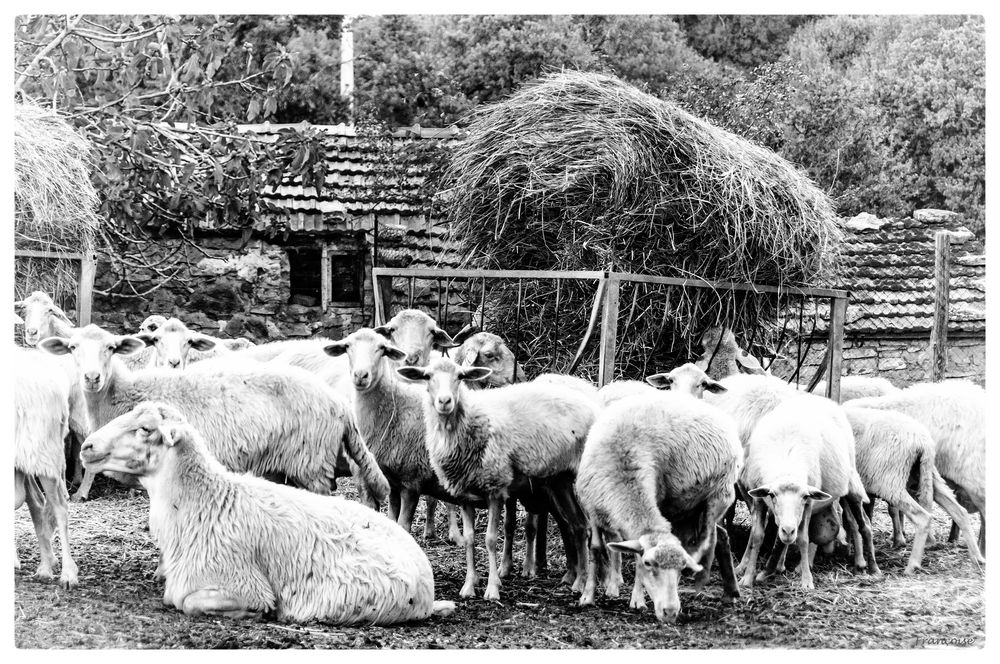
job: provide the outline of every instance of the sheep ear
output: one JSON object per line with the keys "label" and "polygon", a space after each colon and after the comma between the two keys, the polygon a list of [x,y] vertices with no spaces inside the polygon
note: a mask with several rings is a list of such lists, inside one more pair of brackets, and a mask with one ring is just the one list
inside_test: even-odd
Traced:
{"label": "sheep ear", "polygon": [[169,421],[164,423],[160,426],[159,430],[163,444],[169,447],[174,446],[180,439],[183,433],[183,429],[181,423],[173,421]]}
{"label": "sheep ear", "polygon": [[670,389],[673,383],[673,377],[666,373],[660,373],[658,374],[654,374],[646,377],[646,382],[657,389]]}
{"label": "sheep ear", "polygon": [[493,369],[486,367],[479,367],[473,366],[459,370],[458,377],[464,381],[476,381],[485,379],[493,373]]}
{"label": "sheep ear", "polygon": [[396,369],[397,373],[401,376],[409,380],[416,381],[429,380],[430,376],[430,372],[425,367],[417,367],[410,366],[406,367],[400,367]]}
{"label": "sheep ear", "polygon": [[152,334],[148,333],[139,333],[132,336],[141,340],[147,346],[155,346],[155,338]]}
{"label": "sheep ear", "polygon": [[695,561],[693,557],[685,551],[684,552],[685,567],[690,570],[694,573],[700,573],[703,569],[702,565]]}
{"label": "sheep ear", "polygon": [[25,301],[23,300],[18,300],[12,304],[16,307],[21,307],[25,306]]}
{"label": "sheep ear", "polygon": [[202,352],[211,350],[217,345],[217,341],[213,338],[207,335],[201,334],[195,334],[189,341],[191,348]]}
{"label": "sheep ear", "polygon": [[701,341],[701,345],[706,351],[711,347],[713,347],[719,343],[720,337],[723,329],[719,326],[715,326],[710,328],[709,328],[702,334]]}
{"label": "sheep ear", "polygon": [[766,375],[766,373],[759,361],[745,350],[741,350],[736,356],[736,360],[742,371],[751,374]]}
{"label": "sheep ear", "polygon": [[52,313],[66,323],[72,326],[72,322],[68,317],[62,309],[57,306],[53,305],[50,309]]}
{"label": "sheep ear", "polygon": [[703,389],[706,391],[718,394],[720,394],[728,391],[726,387],[717,381],[710,379],[706,379],[703,383]]}
{"label": "sheep ear", "polygon": [[135,336],[124,336],[119,338],[114,352],[117,354],[130,355],[135,353],[146,347],[146,343],[141,339]]}
{"label": "sheep ear", "polygon": [[831,495],[821,490],[814,487],[807,487],[806,497],[812,500],[817,501],[827,500],[831,498]]}
{"label": "sheep ear", "polygon": [[373,331],[378,334],[390,340],[392,336],[392,329],[385,325],[380,325],[382,326],[375,327]]}
{"label": "sheep ear", "polygon": [[322,349],[326,354],[332,357],[336,357],[345,354],[349,347],[349,342],[343,341],[329,343]]}
{"label": "sheep ear", "polygon": [[65,339],[58,337],[50,337],[40,341],[37,345],[37,347],[48,353],[55,355],[63,355],[71,353],[71,351]]}
{"label": "sheep ear", "polygon": [[443,349],[452,348],[461,345],[460,343],[456,343],[445,331],[437,327],[432,330],[432,339],[434,347],[439,350]]}
{"label": "sheep ear", "polygon": [[764,499],[771,495],[771,491],[769,487],[765,485],[747,491],[748,495],[756,499]]}
{"label": "sheep ear", "polygon": [[474,325],[470,323],[464,327],[452,338],[452,342],[457,346],[461,345],[468,339],[478,333],[478,328]]}
{"label": "sheep ear", "polygon": [[644,550],[642,544],[637,540],[626,540],[628,541],[616,542],[608,542],[607,547],[614,550],[625,553],[633,553],[641,556]]}
{"label": "sheep ear", "polygon": [[386,343],[383,348],[383,354],[390,359],[396,361],[401,361],[407,356],[406,352],[399,348],[391,344]]}
{"label": "sheep ear", "polygon": [[13,323],[16,324],[24,324],[24,320],[18,314],[14,313],[13,314],[14,319]]}

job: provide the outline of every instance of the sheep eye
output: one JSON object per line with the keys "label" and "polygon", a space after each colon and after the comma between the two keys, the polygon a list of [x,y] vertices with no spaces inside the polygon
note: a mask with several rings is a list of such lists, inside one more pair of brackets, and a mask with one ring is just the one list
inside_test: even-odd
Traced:
{"label": "sheep eye", "polygon": [[112,352],[114,352],[116,348],[117,347],[113,344],[111,344],[107,346],[107,349]]}
{"label": "sheep eye", "polygon": [[647,560],[643,560],[643,564],[646,569],[651,569],[653,566],[652,562],[651,562]]}
{"label": "sheep eye", "polygon": [[140,426],[138,430],[142,432],[143,434],[147,435],[151,433],[153,431],[149,428],[144,426]]}

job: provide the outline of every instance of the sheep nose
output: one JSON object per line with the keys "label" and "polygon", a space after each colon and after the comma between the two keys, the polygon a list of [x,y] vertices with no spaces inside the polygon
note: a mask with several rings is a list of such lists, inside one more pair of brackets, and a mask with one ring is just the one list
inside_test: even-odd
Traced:
{"label": "sheep nose", "polygon": [[780,535],[782,540],[786,543],[791,541],[795,538],[796,534],[796,528],[786,527],[784,526],[780,528]]}
{"label": "sheep nose", "polygon": [[38,331],[37,328],[30,327],[25,329],[25,334],[29,336],[33,336],[37,335]]}
{"label": "sheep nose", "polygon": [[96,383],[100,377],[100,373],[95,371],[94,371],[84,373],[84,379],[89,383]]}
{"label": "sheep nose", "polygon": [[404,362],[406,366],[415,366],[419,365],[420,357],[419,353],[411,353],[406,356]]}
{"label": "sheep nose", "polygon": [[437,402],[440,407],[446,408],[451,406],[453,402],[453,398],[449,395],[441,395],[437,397]]}
{"label": "sheep nose", "polygon": [[657,612],[657,617],[660,622],[672,622],[676,621],[679,611],[679,607],[664,607],[661,611]]}
{"label": "sheep nose", "polygon": [[359,369],[354,371],[353,374],[354,382],[357,384],[363,384],[369,381],[370,376],[370,372],[367,370],[363,370]]}
{"label": "sheep nose", "polygon": [[167,362],[170,368],[177,368],[179,367],[181,363],[180,359],[169,359]]}

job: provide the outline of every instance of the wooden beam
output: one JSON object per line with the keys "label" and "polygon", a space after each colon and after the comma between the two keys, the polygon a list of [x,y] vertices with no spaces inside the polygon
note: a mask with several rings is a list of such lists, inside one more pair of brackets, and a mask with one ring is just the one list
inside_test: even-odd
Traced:
{"label": "wooden beam", "polygon": [[947,370],[947,331],[949,320],[950,280],[951,255],[950,248],[951,233],[947,231],[940,231],[935,234],[934,308],[934,314],[930,336],[931,363],[930,372],[930,380],[939,381],[945,377]]}
{"label": "wooden beam", "polygon": [[83,261],[86,257],[83,253],[77,252],[64,252],[41,250],[15,249],[15,257],[55,259],[68,260],[78,260]]}
{"label": "wooden beam", "polygon": [[620,291],[620,280],[615,273],[606,273],[605,277],[606,281],[601,327],[599,370],[598,384],[600,388],[614,380],[614,374],[616,354]]}
{"label": "wooden beam", "polygon": [[78,318],[78,322],[80,327],[86,326],[92,322],[93,291],[96,273],[96,254],[88,254],[82,258],[78,288],[77,300]]}
{"label": "wooden beam", "polygon": [[329,304],[332,300],[332,278],[330,257],[329,244],[323,241],[321,248],[321,306],[324,313],[327,311]]}
{"label": "wooden beam", "polygon": [[496,270],[462,269],[397,268],[381,268],[377,267],[373,269],[373,275],[400,277],[412,277],[433,280],[451,278],[513,278],[536,279],[591,279],[598,280],[604,278],[605,273],[600,271],[563,271],[535,270]]}
{"label": "wooden beam", "polygon": [[844,298],[831,298],[831,318],[829,344],[830,351],[829,356],[829,379],[827,383],[827,397],[834,401],[839,403],[840,395],[840,385],[842,370],[844,331],[848,300]]}

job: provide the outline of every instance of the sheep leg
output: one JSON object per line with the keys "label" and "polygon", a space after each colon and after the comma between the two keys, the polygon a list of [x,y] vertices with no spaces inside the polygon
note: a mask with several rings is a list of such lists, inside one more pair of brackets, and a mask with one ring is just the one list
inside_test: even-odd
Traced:
{"label": "sheep leg", "polygon": [[857,570],[864,569],[867,565],[864,555],[863,544],[857,523],[851,514],[850,509],[842,509],[842,517],[843,525],[853,546],[854,556],[854,564]]}
{"label": "sheep leg", "polygon": [[464,541],[458,525],[458,509],[456,506],[448,504],[447,507],[447,512],[449,525],[448,534],[448,539],[455,544],[460,544]]}
{"label": "sheep leg", "polygon": [[589,552],[587,566],[587,575],[586,582],[578,603],[581,606],[593,606],[595,599],[598,561],[604,544],[600,529],[596,525],[592,525],[589,531],[588,544]]}
{"label": "sheep leg", "polygon": [[736,509],[736,501],[734,500],[731,505],[727,508],[726,512],[723,518],[723,522],[725,525],[726,529],[731,530],[734,522]]}
{"label": "sheep leg", "polygon": [[797,536],[797,540],[800,556],[800,561],[799,565],[801,576],[801,588],[811,590],[815,588],[811,571],[810,557],[809,524],[811,517],[812,507],[811,503],[807,501],[802,517]]}
{"label": "sheep leg", "polygon": [[26,500],[38,540],[40,552],[40,562],[35,574],[38,578],[48,580],[53,579],[53,569],[55,560],[52,549],[52,539],[53,533],[50,515],[45,508],[44,498],[37,484],[37,479],[26,475]]}
{"label": "sheep leg", "polygon": [[548,569],[547,558],[548,510],[542,510],[536,514],[537,524],[536,529],[537,533],[535,541],[535,549],[534,556],[537,574],[543,574]]}
{"label": "sheep leg", "polygon": [[54,478],[44,477],[39,479],[47,501],[51,506],[60,538],[62,559],[61,564],[60,585],[67,589],[74,587],[78,584],[78,568],[72,557],[70,550],[68,528],[68,496],[63,478]]}
{"label": "sheep leg", "polygon": [[[576,574],[577,552],[571,534],[569,525],[564,514],[553,505],[554,509],[551,512],[556,521],[563,542],[566,559],[566,564],[567,570],[559,583],[568,585],[574,583]],[[536,551],[536,558],[539,562],[539,568],[544,558],[539,557]],[[537,540],[542,538],[540,534],[536,540],[537,547]]]}
{"label": "sheep leg", "polygon": [[401,495],[399,486],[390,486],[388,502],[389,517],[394,522],[399,523],[399,518],[401,506]]}
{"label": "sheep leg", "polygon": [[850,496],[846,496],[842,499],[842,506],[845,501],[848,507],[851,511],[856,523],[863,545],[867,571],[870,575],[878,577],[882,575],[877,563],[875,556],[872,529],[870,521],[862,508],[862,504],[859,498]]}
{"label": "sheep leg", "polygon": [[[699,558],[696,558],[702,566],[702,570],[695,575],[694,580],[694,588],[697,592],[703,590],[709,579],[712,564],[714,560],[717,541],[717,535],[715,527],[710,526],[708,539],[711,547]],[[714,520],[709,522],[714,524]]]}
{"label": "sheep leg", "polygon": [[574,492],[572,481],[560,481],[555,489],[551,494],[554,502],[554,513],[557,517],[561,516],[566,522],[564,541],[567,535],[570,541],[566,546],[567,570],[567,577],[572,573],[572,579],[564,578],[565,582],[572,583],[572,591],[582,591],[585,581],[587,557],[586,551],[587,547],[586,518]]}
{"label": "sheep leg", "polygon": [[498,530],[503,506],[503,499],[490,497],[488,507],[488,523],[485,541],[488,559],[488,575],[487,586],[483,596],[486,600],[498,600],[500,596],[499,591],[501,583],[497,567],[496,546],[499,534]]}
{"label": "sheep leg", "polygon": [[411,533],[412,523],[416,508],[419,502],[420,492],[413,490],[404,488],[399,491],[400,499],[400,505],[398,518],[397,522],[407,533]]}
{"label": "sheep leg", "polygon": [[960,532],[960,528],[958,522],[952,521],[949,533],[948,540],[949,543],[953,543],[957,541],[959,537]]}
{"label": "sheep leg", "polygon": [[[758,556],[761,552],[767,552],[773,549],[774,543],[776,539],[777,527],[773,520],[765,518],[765,527],[763,539],[757,552]],[[738,577],[745,573],[750,548],[748,539],[747,547],[744,549],[743,556],[735,570]],[[752,502],[749,508],[751,513],[751,532],[753,524],[753,509]]]}
{"label": "sheep leg", "polygon": [[642,581],[645,575],[644,566],[640,555],[635,554],[635,575],[633,589],[630,601],[629,608],[636,609],[645,609],[645,592]]}
{"label": "sheep leg", "polygon": [[736,577],[728,532],[723,526],[716,525],[716,534],[715,555],[719,562],[719,570],[723,583],[723,599],[734,600],[740,597],[740,593]]}
{"label": "sheep leg", "polygon": [[756,581],[763,581],[770,577],[780,568],[781,573],[785,571],[784,563],[789,545],[777,541],[772,548],[764,569],[759,572],[756,577]]}
{"label": "sheep leg", "polygon": [[741,564],[743,568],[743,576],[738,585],[745,588],[752,588],[755,575],[758,555],[764,538],[764,534],[768,512],[767,508],[763,501],[755,499],[751,510],[752,524],[750,538]]}
{"label": "sheep leg", "polygon": [[898,510],[900,514],[904,514],[911,519],[916,526],[910,556],[903,573],[908,575],[913,573],[916,569],[920,568],[927,537],[932,521],[931,515],[910,496],[905,493],[892,505]]}
{"label": "sheep leg", "polygon": [[892,522],[893,530],[893,548],[899,548],[905,547],[906,543],[903,515],[898,508],[893,505],[889,505],[889,512]]}
{"label": "sheep leg", "polygon": [[513,566],[513,544],[516,534],[517,502],[516,498],[508,497],[505,502],[504,535],[504,541],[499,571],[499,575],[501,579],[508,578]]}
{"label": "sheep leg", "polygon": [[460,597],[465,598],[475,597],[475,587],[479,579],[476,573],[475,562],[474,532],[475,524],[475,511],[473,507],[469,506],[461,506],[463,520],[464,534],[462,541],[466,550],[466,557],[467,567],[465,583],[460,591]]}
{"label": "sheep leg", "polygon": [[[16,470],[14,472],[15,500],[14,511],[18,509],[26,502],[25,479],[24,474]],[[20,569],[20,563],[17,548],[16,537],[14,543],[15,560],[14,569]]]}
{"label": "sheep leg", "polygon": [[953,522],[958,524],[964,536],[969,556],[977,566],[984,564],[985,560],[980,551],[973,536],[968,513],[958,502],[953,492],[944,481],[940,474],[935,471],[933,482],[933,493],[934,501],[952,518]]}
{"label": "sheep leg", "polygon": [[425,521],[423,533],[424,540],[431,540],[435,538],[435,529],[436,513],[438,501],[431,496],[425,496]]}
{"label": "sheep leg", "polygon": [[77,489],[71,497],[71,501],[76,502],[88,500],[89,492],[97,474],[88,469],[84,472],[82,481]]}
{"label": "sheep leg", "polygon": [[191,592],[183,599],[181,608],[184,614],[191,616],[209,615],[236,618],[244,618],[258,616],[260,612],[249,609],[244,601],[219,588],[211,587]]}
{"label": "sheep leg", "polygon": [[525,521],[525,557],[521,576],[524,578],[535,578],[537,574],[535,551],[538,519],[537,515],[527,511]]}

